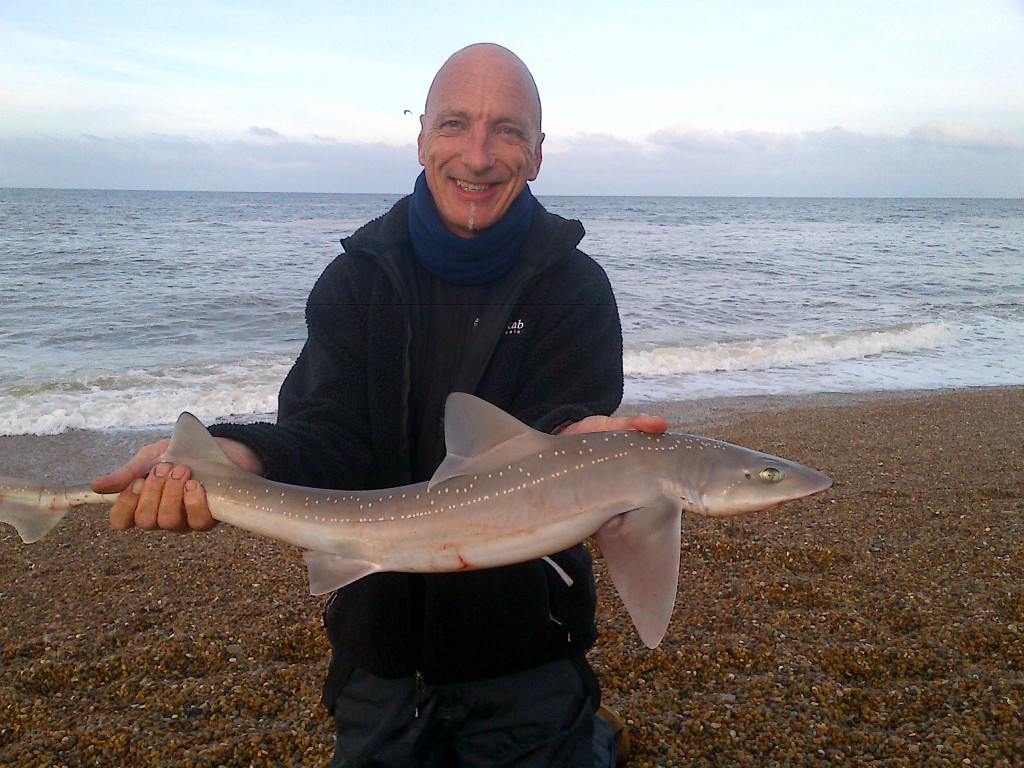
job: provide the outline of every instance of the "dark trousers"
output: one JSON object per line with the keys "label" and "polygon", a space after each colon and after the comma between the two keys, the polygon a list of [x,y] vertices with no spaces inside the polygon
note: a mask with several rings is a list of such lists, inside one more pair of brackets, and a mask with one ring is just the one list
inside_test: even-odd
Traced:
{"label": "dark trousers", "polygon": [[594,717],[591,703],[576,668],[566,659],[519,673],[479,682],[436,686],[418,686],[416,678],[382,679],[356,669],[335,703],[336,745],[331,768],[600,768],[612,765],[612,747],[607,727]]}

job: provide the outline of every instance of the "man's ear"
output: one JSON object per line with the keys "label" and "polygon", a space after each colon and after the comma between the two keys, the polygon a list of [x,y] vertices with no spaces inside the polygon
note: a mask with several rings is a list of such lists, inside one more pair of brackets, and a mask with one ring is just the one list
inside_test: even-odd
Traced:
{"label": "man's ear", "polygon": [[538,177],[542,161],[542,145],[546,134],[541,133],[535,147],[532,167],[528,176],[528,181],[533,181]]}
{"label": "man's ear", "polygon": [[425,167],[424,148],[426,125],[426,115],[421,115],[419,119],[421,128],[417,138],[418,162],[419,160],[420,165]]}

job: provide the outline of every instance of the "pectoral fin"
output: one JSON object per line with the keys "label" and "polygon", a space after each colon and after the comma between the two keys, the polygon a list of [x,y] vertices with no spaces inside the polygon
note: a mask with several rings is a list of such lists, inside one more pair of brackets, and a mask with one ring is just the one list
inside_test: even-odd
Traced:
{"label": "pectoral fin", "polygon": [[594,536],[607,565],[609,573],[645,645],[653,649],[660,643],[667,629],[673,608],[678,585],[680,550],[681,506],[667,499],[663,505],[635,509],[609,520]]}
{"label": "pectoral fin", "polygon": [[307,566],[310,595],[322,595],[348,585],[365,576],[380,570],[377,564],[365,561],[348,559],[337,555],[318,551],[304,551],[303,556]]}

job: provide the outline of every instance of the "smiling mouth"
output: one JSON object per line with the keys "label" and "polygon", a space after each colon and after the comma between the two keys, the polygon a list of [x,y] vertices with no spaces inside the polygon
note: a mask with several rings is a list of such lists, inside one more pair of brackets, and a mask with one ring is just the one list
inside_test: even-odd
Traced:
{"label": "smiling mouth", "polygon": [[461,189],[471,192],[484,192],[494,185],[488,184],[476,184],[457,179],[455,179],[456,185]]}

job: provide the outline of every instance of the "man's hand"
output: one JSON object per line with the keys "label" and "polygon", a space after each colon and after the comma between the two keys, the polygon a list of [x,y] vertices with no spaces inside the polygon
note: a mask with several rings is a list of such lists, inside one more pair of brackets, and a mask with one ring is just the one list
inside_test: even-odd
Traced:
{"label": "man's hand", "polygon": [[[137,527],[147,530],[162,530],[178,532],[208,531],[216,525],[208,506],[205,490],[199,482],[191,478],[190,470],[187,466],[158,462],[169,446],[169,440],[163,440],[144,447],[126,464],[107,475],[95,478],[90,485],[97,493],[121,493],[110,510],[110,523],[115,529],[122,530]],[[259,456],[247,445],[224,438],[217,438],[218,443],[232,461],[241,468],[262,475],[264,468]]]}
{"label": "man's hand", "polygon": [[566,435],[608,431],[623,431],[630,430],[658,434],[663,433],[667,430],[668,424],[664,418],[643,414],[627,417],[615,417],[596,415],[587,417],[566,427],[560,434]]}

